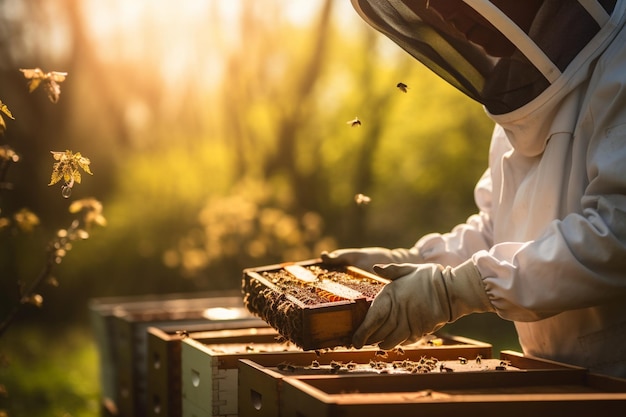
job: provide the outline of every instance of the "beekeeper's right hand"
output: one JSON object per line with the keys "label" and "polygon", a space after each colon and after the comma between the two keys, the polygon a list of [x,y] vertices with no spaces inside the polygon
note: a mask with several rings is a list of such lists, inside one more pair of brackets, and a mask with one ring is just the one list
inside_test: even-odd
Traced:
{"label": "beekeeper's right hand", "polygon": [[422,258],[419,254],[416,248],[407,249],[403,248],[391,249],[380,247],[367,247],[365,248],[356,248],[340,249],[330,252],[325,251],[321,253],[321,259],[325,264],[334,265],[351,265],[369,272],[373,272],[372,265],[379,264],[402,263],[410,263],[415,264],[424,262]]}

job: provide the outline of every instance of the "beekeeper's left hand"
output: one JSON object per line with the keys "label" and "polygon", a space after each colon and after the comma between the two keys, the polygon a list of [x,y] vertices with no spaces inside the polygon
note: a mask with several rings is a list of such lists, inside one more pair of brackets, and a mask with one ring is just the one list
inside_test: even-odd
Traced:
{"label": "beekeeper's left hand", "polygon": [[366,345],[378,344],[381,349],[390,349],[400,344],[413,343],[425,335],[435,332],[448,322],[452,322],[465,315],[476,312],[489,312],[494,310],[485,291],[479,271],[471,260],[454,268],[433,264],[397,264],[375,265],[374,270],[378,275],[393,281],[385,286],[374,300],[363,322],[354,334],[352,340],[354,347],[360,348]]}

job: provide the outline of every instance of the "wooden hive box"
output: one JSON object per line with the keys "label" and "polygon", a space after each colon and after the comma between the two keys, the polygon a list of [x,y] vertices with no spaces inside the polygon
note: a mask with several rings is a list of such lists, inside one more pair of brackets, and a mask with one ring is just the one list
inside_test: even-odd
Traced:
{"label": "wooden hive box", "polygon": [[288,263],[245,269],[243,273],[242,289],[244,296],[244,304],[248,310],[268,323],[289,341],[305,350],[350,346],[353,333],[363,320],[373,299],[388,281],[375,275],[352,266],[327,266],[317,259],[298,262]]}
{"label": "wooden hive box", "polygon": [[279,381],[279,396],[268,402],[261,396],[247,394],[251,405],[242,416],[319,417],[376,417],[387,415],[396,417],[465,415],[486,417],[493,416],[520,417],[558,415],[568,416],[590,414],[601,412],[606,415],[622,415],[626,406],[626,380],[593,374],[584,369],[554,362],[526,357],[517,352],[502,351],[500,359],[503,363],[502,371],[492,367],[484,370],[464,371],[463,364],[457,361],[450,372],[436,367],[431,373],[352,373],[333,375],[291,375],[276,369],[266,369],[249,361],[241,360],[241,379],[255,379],[259,390],[272,388],[272,381]]}
{"label": "wooden hive box", "polygon": [[[260,364],[253,359],[242,358],[239,362],[239,389],[238,387],[239,417],[275,417],[280,415],[280,402],[282,379],[288,377],[314,376],[319,377],[340,375],[357,372],[378,373],[405,370],[411,365],[430,364],[431,358],[452,361],[466,360],[470,363],[485,363],[492,360],[492,345],[459,336],[446,335],[441,337],[429,336],[414,344],[384,352],[371,348],[365,348],[361,350],[349,350],[350,355],[338,355],[332,351],[310,362],[287,362],[272,367]],[[417,368],[412,372],[418,372]]]}
{"label": "wooden hive box", "polygon": [[[278,366],[283,363],[297,366],[306,366],[315,361],[328,366],[332,361],[363,361],[376,360],[382,352],[373,347],[366,347],[360,350],[352,349],[339,349],[320,351],[303,351],[292,343],[277,343],[276,339],[279,335],[274,328],[258,329],[253,332],[248,329],[232,330],[222,334],[226,340],[210,342],[209,338],[205,338],[201,341],[193,338],[185,338],[181,343],[183,416],[190,417],[213,416],[239,416],[239,360],[248,359],[265,366]],[[404,348],[404,353],[397,350],[383,352],[391,360],[399,360],[407,357],[417,359],[435,353],[455,357],[461,354],[474,358],[480,356],[487,358],[491,356],[491,345],[469,339],[450,336],[437,338],[429,338]]]}
{"label": "wooden hive box", "polygon": [[184,331],[178,326],[148,327],[147,332],[146,376],[147,386],[146,390],[147,406],[146,415],[150,417],[157,417],[161,416],[178,417],[182,415],[182,390],[181,367],[181,343],[184,338],[188,337],[201,342],[211,342],[204,338],[213,331],[228,329],[257,328],[267,328],[268,324],[257,318],[250,318],[246,320],[236,320],[226,323],[218,322],[185,327]]}
{"label": "wooden hive box", "polygon": [[[123,417],[146,416],[146,370],[147,328],[151,326],[177,326],[184,330],[214,322],[227,323],[232,321],[255,318],[244,308],[240,291],[218,291],[204,293],[151,295],[132,297],[109,297],[92,299],[89,304],[91,320],[96,340],[100,363],[103,413]],[[227,309],[235,314],[229,319],[217,319],[206,314],[213,309]]]}

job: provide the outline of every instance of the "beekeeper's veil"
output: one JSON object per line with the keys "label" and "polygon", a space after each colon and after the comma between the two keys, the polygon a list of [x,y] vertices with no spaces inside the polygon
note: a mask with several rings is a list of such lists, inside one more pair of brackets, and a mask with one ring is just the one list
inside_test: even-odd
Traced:
{"label": "beekeeper's veil", "polygon": [[494,115],[511,112],[530,102],[555,82],[572,62],[585,48],[609,20],[617,0],[351,0],[355,9],[369,24],[387,36],[445,80],[486,107]]}

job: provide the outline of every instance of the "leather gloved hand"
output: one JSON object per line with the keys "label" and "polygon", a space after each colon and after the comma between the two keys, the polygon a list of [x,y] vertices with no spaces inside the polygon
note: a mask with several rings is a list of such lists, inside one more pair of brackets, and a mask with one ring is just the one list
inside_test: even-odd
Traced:
{"label": "leather gloved hand", "polygon": [[433,264],[394,264],[374,266],[374,272],[382,277],[393,280],[383,288],[373,301],[363,322],[354,334],[352,340],[354,347],[360,348],[367,344],[378,344],[381,349],[391,349],[400,344],[413,343],[425,335],[435,332],[446,324],[470,313],[495,311],[484,289],[481,275],[471,260],[454,268]]}
{"label": "leather gloved hand", "polygon": [[395,263],[399,264],[406,263],[419,263],[423,261],[416,249],[408,249],[402,248],[394,249],[390,249],[379,247],[368,247],[366,248],[357,248],[341,249],[330,252],[321,252],[321,258],[324,263],[331,265],[351,265],[369,272],[374,272],[372,267],[376,264],[384,264]]}

